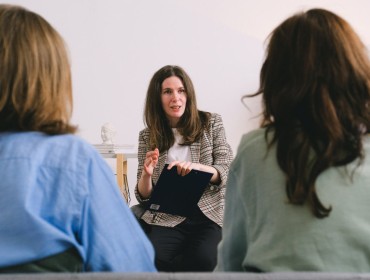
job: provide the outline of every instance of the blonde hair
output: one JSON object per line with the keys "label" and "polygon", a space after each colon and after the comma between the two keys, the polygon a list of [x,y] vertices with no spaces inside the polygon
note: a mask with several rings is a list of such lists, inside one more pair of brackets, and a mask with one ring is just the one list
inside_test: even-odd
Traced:
{"label": "blonde hair", "polygon": [[2,4],[0,8],[0,117],[0,131],[39,131],[51,134],[75,133],[76,127],[69,124],[73,106],[71,74],[69,61],[64,41],[57,31],[41,16],[22,7]]}

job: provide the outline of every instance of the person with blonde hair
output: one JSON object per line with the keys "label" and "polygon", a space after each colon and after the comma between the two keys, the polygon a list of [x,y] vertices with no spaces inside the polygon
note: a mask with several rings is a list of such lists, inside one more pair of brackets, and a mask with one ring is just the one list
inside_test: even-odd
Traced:
{"label": "person with blonde hair", "polygon": [[0,194],[1,213],[0,218],[0,273],[23,272],[38,272],[119,271],[124,272],[155,271],[153,248],[140,226],[121,196],[113,172],[105,161],[91,145],[74,135],[76,127],[69,122],[72,111],[72,91],[70,65],[64,41],[55,29],[41,16],[20,6],[0,4],[0,11]]}
{"label": "person with blonde hair", "polygon": [[370,64],[367,50],[348,22],[332,12],[322,9],[312,9],[292,15],[274,29],[269,38],[266,55],[260,74],[260,89],[255,95],[262,94],[263,112],[261,128],[250,132],[243,136],[239,145],[236,157],[231,166],[227,185],[223,234],[223,239],[219,245],[217,271],[259,271],[264,272],[289,271],[370,272],[370,134]]}

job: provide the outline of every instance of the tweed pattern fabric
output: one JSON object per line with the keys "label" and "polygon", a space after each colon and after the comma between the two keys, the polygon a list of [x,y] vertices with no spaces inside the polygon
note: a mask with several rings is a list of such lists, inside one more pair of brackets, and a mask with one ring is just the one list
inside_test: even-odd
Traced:
{"label": "tweed pattern fabric", "polygon": [[[226,184],[229,168],[233,158],[232,150],[227,141],[222,119],[220,115],[213,113],[210,119],[210,130],[205,130],[200,140],[190,145],[191,157],[192,162],[212,166],[219,172],[221,180],[220,184],[216,185],[210,183],[204,192],[198,203],[200,210],[210,219],[222,227],[224,207],[225,186]],[[143,213],[142,219],[149,224],[162,226],[173,227],[185,220],[185,217],[158,212],[153,212],[148,210]],[[137,181],[140,179],[146,154],[149,150],[149,142],[150,137],[149,130],[146,128],[139,132],[138,160]],[[152,177],[154,187],[157,182],[161,171],[166,163],[167,159],[168,151],[164,151],[159,156],[158,164],[155,168]],[[138,186],[136,183],[135,194],[139,203],[144,205],[147,200],[143,200],[138,192]]]}

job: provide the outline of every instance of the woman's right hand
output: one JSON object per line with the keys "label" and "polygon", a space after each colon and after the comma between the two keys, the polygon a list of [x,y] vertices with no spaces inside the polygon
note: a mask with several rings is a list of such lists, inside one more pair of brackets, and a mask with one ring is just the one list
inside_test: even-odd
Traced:
{"label": "woman's right hand", "polygon": [[142,199],[146,199],[150,196],[152,189],[152,182],[151,178],[153,174],[153,171],[158,162],[159,155],[159,151],[156,147],[153,151],[150,151],[146,153],[146,157],[144,161],[142,173],[141,177],[138,183],[138,191]]}
{"label": "woman's right hand", "polygon": [[149,151],[146,153],[146,157],[144,161],[143,170],[147,176],[152,176],[153,172],[154,169],[158,162],[159,155],[159,151],[156,147],[153,151]]}

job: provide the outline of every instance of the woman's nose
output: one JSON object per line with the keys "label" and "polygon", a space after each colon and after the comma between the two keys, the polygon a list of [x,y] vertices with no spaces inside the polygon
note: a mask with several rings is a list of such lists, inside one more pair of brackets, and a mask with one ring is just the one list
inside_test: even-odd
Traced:
{"label": "woman's nose", "polygon": [[181,94],[177,91],[174,91],[173,95],[173,99],[177,100],[178,98],[179,100],[180,95]]}

